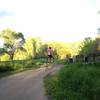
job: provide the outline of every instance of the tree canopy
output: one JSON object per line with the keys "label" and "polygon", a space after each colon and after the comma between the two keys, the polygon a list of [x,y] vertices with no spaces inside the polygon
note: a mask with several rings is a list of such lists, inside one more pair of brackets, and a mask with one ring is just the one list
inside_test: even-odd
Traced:
{"label": "tree canopy", "polygon": [[1,38],[4,40],[3,51],[9,55],[11,60],[13,60],[15,50],[18,48],[19,48],[23,45],[24,41],[25,41],[24,36],[21,32],[16,33],[16,32],[9,29],[6,29],[2,31],[0,35],[0,39]]}

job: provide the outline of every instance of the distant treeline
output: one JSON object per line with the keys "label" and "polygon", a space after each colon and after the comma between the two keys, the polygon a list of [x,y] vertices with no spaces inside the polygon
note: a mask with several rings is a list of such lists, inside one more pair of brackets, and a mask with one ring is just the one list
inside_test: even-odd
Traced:
{"label": "distant treeline", "polygon": [[84,41],[70,43],[56,42],[44,42],[40,39],[42,38],[36,37],[31,37],[26,39],[25,40],[24,35],[22,32],[18,32],[8,29],[3,30],[0,34],[0,39],[3,39],[4,41],[4,43],[2,47],[0,47],[0,61],[18,60],[22,60],[34,58],[43,58],[47,57],[47,53],[46,52],[48,46],[51,46],[53,48],[54,54],[54,58],[57,59],[62,59],[68,57],[75,57],[77,55],[89,55],[91,52],[91,54],[95,54],[100,51],[100,39],[99,34],[94,40],[90,38],[85,38]]}

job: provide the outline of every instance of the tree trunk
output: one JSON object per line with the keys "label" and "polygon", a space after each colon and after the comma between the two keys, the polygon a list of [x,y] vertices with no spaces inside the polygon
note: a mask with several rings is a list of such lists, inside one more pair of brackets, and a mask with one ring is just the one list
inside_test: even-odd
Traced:
{"label": "tree trunk", "polygon": [[13,61],[14,53],[10,54],[9,53],[11,61]]}

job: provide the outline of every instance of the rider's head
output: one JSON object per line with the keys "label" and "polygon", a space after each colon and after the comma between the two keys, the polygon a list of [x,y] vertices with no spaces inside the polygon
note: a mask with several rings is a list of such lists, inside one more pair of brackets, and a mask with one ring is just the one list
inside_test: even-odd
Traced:
{"label": "rider's head", "polygon": [[51,47],[48,48],[51,49]]}

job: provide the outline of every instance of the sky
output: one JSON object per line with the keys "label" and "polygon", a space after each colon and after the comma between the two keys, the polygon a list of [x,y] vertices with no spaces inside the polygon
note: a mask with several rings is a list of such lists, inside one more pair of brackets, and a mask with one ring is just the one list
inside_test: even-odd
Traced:
{"label": "sky", "polygon": [[22,32],[24,34],[25,38],[27,38],[31,36],[36,37],[41,37],[43,41],[60,41],[65,42],[78,41],[86,37],[93,37],[97,34],[97,30],[100,26],[100,16],[98,13],[98,12],[100,9],[100,0],[0,0],[0,31],[7,28],[12,29],[18,32]]}

